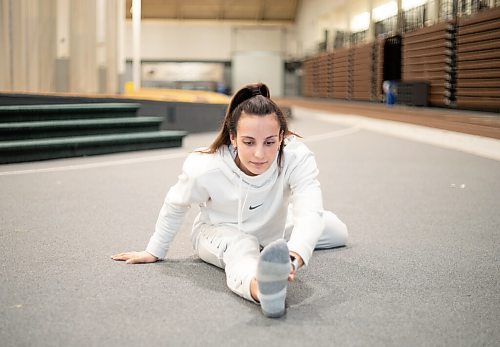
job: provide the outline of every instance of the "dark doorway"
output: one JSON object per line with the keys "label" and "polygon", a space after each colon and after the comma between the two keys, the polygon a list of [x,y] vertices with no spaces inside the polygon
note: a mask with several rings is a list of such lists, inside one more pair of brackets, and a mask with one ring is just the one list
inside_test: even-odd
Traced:
{"label": "dark doorway", "polygon": [[393,81],[397,81],[401,80],[401,53],[402,39],[400,35],[397,35],[392,37],[387,38],[384,43],[384,51],[383,74],[383,81],[389,80]]}

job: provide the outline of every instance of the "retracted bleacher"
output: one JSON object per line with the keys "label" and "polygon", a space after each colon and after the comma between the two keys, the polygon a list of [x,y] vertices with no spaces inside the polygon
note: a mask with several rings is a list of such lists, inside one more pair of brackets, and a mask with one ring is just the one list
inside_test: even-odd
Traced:
{"label": "retracted bleacher", "polygon": [[345,99],[349,100],[351,95],[350,94],[350,67],[351,53],[349,48],[344,48],[338,50],[333,53],[333,79],[334,77],[333,86],[333,90],[332,94],[334,98]]}
{"label": "retracted bleacher", "polygon": [[469,16],[458,18],[457,51],[457,107],[500,111],[500,7],[498,7]]}
{"label": "retracted bleacher", "polygon": [[449,23],[444,22],[432,26],[423,28],[404,34],[402,42],[402,78],[403,82],[426,82],[429,86],[429,104],[437,106],[443,106],[448,105],[446,91],[449,85],[449,81],[447,75],[451,52],[449,45]]}
{"label": "retracted bleacher", "polygon": [[351,98],[354,100],[370,101],[372,98],[372,77],[374,73],[373,63],[374,65],[373,52],[373,44],[365,44],[351,48],[351,59],[352,63],[351,72]]}

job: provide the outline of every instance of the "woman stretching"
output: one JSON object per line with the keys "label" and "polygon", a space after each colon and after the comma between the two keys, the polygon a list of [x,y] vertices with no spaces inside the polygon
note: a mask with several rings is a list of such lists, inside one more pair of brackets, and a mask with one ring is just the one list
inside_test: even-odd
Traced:
{"label": "woman stretching", "polygon": [[155,230],[144,252],[125,252],[111,257],[115,260],[122,260],[128,263],[149,263],[165,258],[169,246],[181,226],[185,215],[192,204],[198,205],[200,210],[194,222],[191,235],[192,244],[196,253],[202,260],[225,270],[228,287],[237,294],[260,305],[263,312],[267,317],[281,317],[285,312],[285,302],[288,282],[293,281],[299,268],[309,263],[314,249],[320,249],[344,246],[347,240],[347,227],[331,212],[323,209],[321,188],[317,178],[318,170],[313,154],[288,128],[287,120],[281,110],[271,99],[268,87],[260,83],[245,86],[234,95],[226,111],[224,122],[216,138],[209,147],[196,150],[187,157],[177,183],[168,191],[157,221]]}

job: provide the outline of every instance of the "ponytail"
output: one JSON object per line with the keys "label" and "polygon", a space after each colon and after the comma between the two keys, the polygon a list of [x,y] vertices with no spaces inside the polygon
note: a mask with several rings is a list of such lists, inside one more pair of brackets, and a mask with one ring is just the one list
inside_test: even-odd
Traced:
{"label": "ponytail", "polygon": [[[250,115],[265,116],[271,114],[275,114],[280,127],[279,133],[283,135],[283,139],[293,133],[289,131],[286,117],[276,103],[270,99],[270,93],[268,87],[262,83],[256,83],[247,85],[236,92],[232,98],[226,110],[224,121],[215,139],[209,147],[204,153],[215,153],[220,147],[231,144],[230,135],[236,136],[237,132],[237,125],[242,113]],[[281,168],[281,162],[284,145],[284,141],[281,141],[278,156],[278,164]]]}

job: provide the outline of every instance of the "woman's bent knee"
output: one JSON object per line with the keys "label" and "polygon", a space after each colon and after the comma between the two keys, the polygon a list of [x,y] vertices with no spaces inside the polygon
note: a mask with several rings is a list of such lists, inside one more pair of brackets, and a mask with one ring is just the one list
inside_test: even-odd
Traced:
{"label": "woman's bent knee", "polygon": [[322,234],[316,245],[316,249],[322,249],[338,247],[345,246],[347,243],[348,235],[348,231],[347,227],[336,215],[329,211],[324,211],[324,224],[325,226]]}

